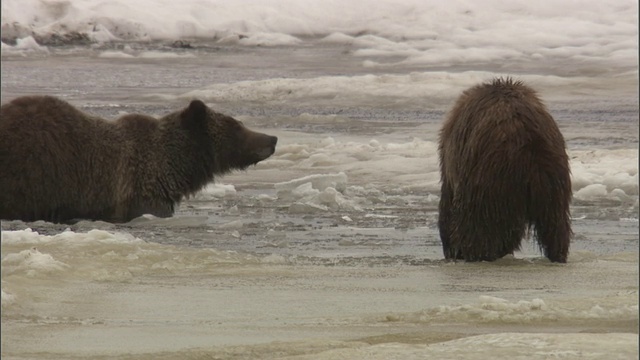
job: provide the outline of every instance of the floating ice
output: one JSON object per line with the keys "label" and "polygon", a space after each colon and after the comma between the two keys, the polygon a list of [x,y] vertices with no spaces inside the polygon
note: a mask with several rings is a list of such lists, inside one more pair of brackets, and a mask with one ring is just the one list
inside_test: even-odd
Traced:
{"label": "floating ice", "polygon": [[8,45],[3,42],[2,45],[2,55],[14,55],[23,56],[29,53],[43,53],[45,54],[49,52],[47,48],[38,44],[36,40],[31,36],[24,37],[26,38],[17,39],[15,46]]}
{"label": "floating ice", "polygon": [[278,183],[274,185],[279,198],[297,198],[309,195],[318,194],[328,188],[332,188],[338,191],[343,191],[345,190],[348,178],[344,172],[334,174],[315,174],[292,180],[285,182]]}
{"label": "floating ice", "polygon": [[[603,301],[603,303],[590,305],[586,303],[578,305],[574,304],[568,308],[558,304],[550,304],[542,299],[512,301],[502,298],[491,296],[483,295],[479,297],[479,302],[474,304],[454,305],[443,305],[411,314],[389,314],[382,321],[397,321],[437,323],[460,322],[501,323],[518,323],[522,324],[551,321],[568,321],[594,319],[628,319],[637,316],[637,305],[628,305],[625,300],[622,304],[605,305],[608,301]],[[620,295],[620,299],[627,299],[630,295]]]}
{"label": "floating ice", "polygon": [[345,194],[346,186],[348,178],[345,173],[341,172],[336,174],[315,174],[292,180],[275,184],[277,195],[280,200],[293,202],[290,206],[289,213],[310,213],[341,209],[343,210],[360,211],[362,210],[353,199],[348,198]]}
{"label": "floating ice", "polygon": [[243,221],[241,220],[235,220],[233,221],[232,221],[219,225],[218,228],[223,229],[241,229],[244,225]]}
{"label": "floating ice", "polygon": [[449,360],[466,359],[471,360],[498,359],[520,359],[537,360],[560,359],[571,360],[594,359],[633,359],[637,358],[638,338],[636,334],[622,333],[591,334],[585,333],[542,333],[528,332],[522,333],[502,333],[467,336],[458,339],[427,344],[392,342],[373,343],[374,345],[354,343],[327,344],[328,349],[323,351],[314,350],[313,355],[296,357],[300,359],[326,360],[333,359],[358,359],[379,360],[396,359],[413,360],[430,359]]}
{"label": "floating ice", "polygon": [[229,184],[214,183],[210,183],[204,188],[193,196],[194,199],[199,201],[210,200],[217,200],[225,198],[231,198],[236,196],[237,192],[234,186]]}
{"label": "floating ice", "polygon": [[[213,249],[193,249],[146,242],[129,234],[95,230],[85,233],[66,231],[53,236],[41,235],[30,229],[18,231],[2,231],[3,258],[1,263],[3,274],[32,277],[36,276],[41,277],[53,272],[58,273],[63,270],[70,269],[65,276],[76,277],[86,277],[99,281],[128,281],[137,274],[149,272],[153,273],[157,268],[173,272],[187,271],[188,269],[213,267],[229,263],[239,264],[256,263],[256,258],[247,254],[241,254],[231,251],[220,251]],[[239,223],[229,225],[233,235],[240,236],[237,230]],[[100,267],[95,266],[96,261],[100,262]]]}
{"label": "floating ice", "polygon": [[620,201],[624,203],[633,203],[638,195],[638,149],[618,149],[612,150],[598,149],[596,150],[576,150],[571,152],[572,187],[574,192],[574,197],[579,200],[590,201],[601,199],[608,199]]}
{"label": "floating ice", "polygon": [[20,39],[17,40],[17,44],[14,48],[18,50],[26,50],[41,51],[45,52],[49,51],[45,48],[47,47],[40,46],[32,36],[30,36]]}
{"label": "floating ice", "polygon": [[104,52],[103,52],[98,55],[100,58],[119,59],[130,59],[135,58],[135,56],[121,51],[106,51]]}
{"label": "floating ice", "polygon": [[140,52],[133,54],[129,52],[119,51],[105,51],[97,55],[101,58],[118,59],[174,59],[191,58],[196,56],[189,53],[182,54],[173,52],[153,51],[146,51]]}
{"label": "floating ice", "polygon": [[70,231],[65,231],[53,236],[45,235],[41,235],[31,229],[26,229],[19,231],[2,231],[1,241],[2,245],[13,244],[34,244],[34,245],[46,243],[82,243],[93,242],[106,244],[111,243],[139,243],[144,241],[129,234],[125,233],[112,233],[102,230],[93,229],[86,233],[78,233]]}
{"label": "floating ice", "polygon": [[18,253],[7,254],[2,260],[2,273],[8,275],[21,272],[26,274],[28,276],[35,276],[36,274],[51,273],[63,270],[70,267],[66,264],[56,260],[49,254],[43,254],[35,247],[30,249],[24,250]]}
{"label": "floating ice", "polygon": [[3,308],[15,302],[16,298],[16,296],[10,293],[8,293],[3,290],[1,292],[1,304],[2,308]]}
{"label": "floating ice", "polygon": [[577,191],[574,195],[575,198],[581,200],[588,200],[606,197],[607,193],[606,185],[600,184],[591,184]]}

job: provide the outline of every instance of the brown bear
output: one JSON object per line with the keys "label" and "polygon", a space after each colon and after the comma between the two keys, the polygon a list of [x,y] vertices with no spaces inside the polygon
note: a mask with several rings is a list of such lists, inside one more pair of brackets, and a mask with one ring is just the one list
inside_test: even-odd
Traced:
{"label": "brown bear", "polygon": [[197,192],[217,176],[237,169],[244,169],[269,157],[275,152],[277,137],[251,131],[234,118],[215,112],[199,100],[192,100],[188,107],[171,113],[159,119],[139,114],[128,114],[112,122],[82,112],[63,100],[48,96],[22,96],[0,107],[0,219],[16,219],[28,221],[72,222],[79,219],[101,220],[111,222],[126,222],[145,213],[165,218],[172,216],[176,205],[185,197]]}
{"label": "brown bear", "polygon": [[556,123],[533,89],[511,78],[499,79],[473,87],[463,92],[454,105],[442,127],[439,142],[439,155],[441,175],[441,197],[439,205],[439,228],[445,259],[463,259],[467,261],[493,261],[520,249],[522,238],[533,230],[533,235],[545,256],[552,262],[566,262],[572,233],[571,227],[570,206],[572,195],[569,163],[564,139]]}

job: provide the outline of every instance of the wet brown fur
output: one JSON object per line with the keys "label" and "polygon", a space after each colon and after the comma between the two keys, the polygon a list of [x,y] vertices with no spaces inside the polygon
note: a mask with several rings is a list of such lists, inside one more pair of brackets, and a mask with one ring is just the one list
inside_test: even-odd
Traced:
{"label": "wet brown fur", "polygon": [[570,214],[571,188],[569,163],[564,139],[556,123],[533,89],[520,82],[507,78],[475,86],[465,91],[458,99],[441,129],[439,147],[442,192],[439,207],[439,228],[445,259],[463,259],[467,261],[493,261],[519,249],[523,238],[530,229],[543,254],[553,262],[566,262],[572,235]]}
{"label": "wet brown fur", "polygon": [[27,96],[18,98],[1,106],[0,114],[0,219],[19,219],[25,221],[44,220],[54,222],[72,222],[78,219],[102,220],[112,222],[125,222],[146,213],[162,217],[172,216],[176,205],[185,197],[195,193],[214,179],[214,175],[220,175],[236,169],[244,169],[270,156],[275,150],[277,138],[248,130],[241,122],[212,110],[199,100],[192,101],[189,106],[158,119],[146,115],[130,114],[111,122],[83,113],[65,101],[49,96]]}

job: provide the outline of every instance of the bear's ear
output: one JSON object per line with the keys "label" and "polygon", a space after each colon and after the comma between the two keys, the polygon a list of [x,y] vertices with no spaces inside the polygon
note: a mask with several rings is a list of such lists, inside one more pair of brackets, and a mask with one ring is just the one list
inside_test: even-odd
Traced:
{"label": "bear's ear", "polygon": [[182,125],[188,127],[196,126],[201,125],[206,123],[207,119],[207,106],[200,100],[192,100],[188,107],[182,114]]}

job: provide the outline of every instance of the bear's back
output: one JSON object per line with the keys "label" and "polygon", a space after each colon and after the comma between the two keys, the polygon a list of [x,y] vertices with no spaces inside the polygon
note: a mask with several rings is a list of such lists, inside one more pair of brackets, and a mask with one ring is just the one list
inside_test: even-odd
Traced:
{"label": "bear's back", "polygon": [[0,129],[17,128],[27,128],[31,130],[36,130],[41,129],[43,125],[48,128],[51,126],[65,126],[62,124],[67,124],[75,126],[90,125],[97,120],[85,114],[66,101],[50,96],[23,96],[15,99],[1,107],[2,116],[0,119]]}
{"label": "bear's back", "polygon": [[[447,171],[459,170],[457,174],[452,173],[452,178],[458,178],[462,169],[470,169],[479,168],[481,163],[484,171],[505,172],[507,167],[518,166],[517,162],[525,158],[547,156],[542,153],[548,153],[552,156],[557,153],[564,153],[565,143],[557,124],[533,89],[520,82],[509,79],[497,79],[492,82],[479,85],[466,90],[458,99],[442,128],[440,148],[445,157],[441,161],[453,165]],[[479,173],[478,176],[486,176]]]}
{"label": "bear's back", "polygon": [[[0,210],[5,218],[40,219],[63,219],[86,213],[91,206],[102,199],[115,199],[115,196],[104,196],[115,192],[118,178],[113,175],[121,165],[121,154],[122,134],[113,123],[84,113],[65,101],[49,96],[25,96],[12,101],[0,107],[0,166],[3,170],[0,175],[0,187],[13,190],[16,194],[0,194]],[[114,204],[104,203],[100,208],[112,208]],[[45,202],[48,206],[43,208]]]}
{"label": "bear's back", "polygon": [[464,141],[473,141],[474,144],[481,143],[483,139],[491,139],[492,143],[496,145],[496,140],[507,142],[515,140],[520,141],[532,134],[541,135],[546,137],[549,133],[549,127],[556,128],[557,126],[534,90],[520,82],[509,79],[497,79],[491,83],[478,85],[467,90],[459,98],[443,128],[443,132],[465,137]]}
{"label": "bear's back", "polygon": [[33,155],[48,156],[55,157],[56,162],[64,162],[69,157],[82,158],[95,156],[94,152],[99,150],[103,154],[101,147],[113,148],[116,142],[121,140],[123,134],[114,124],[101,118],[84,113],[65,101],[51,96],[27,96],[16,99],[1,106],[0,127],[0,146],[11,146],[13,156],[24,156]]}

